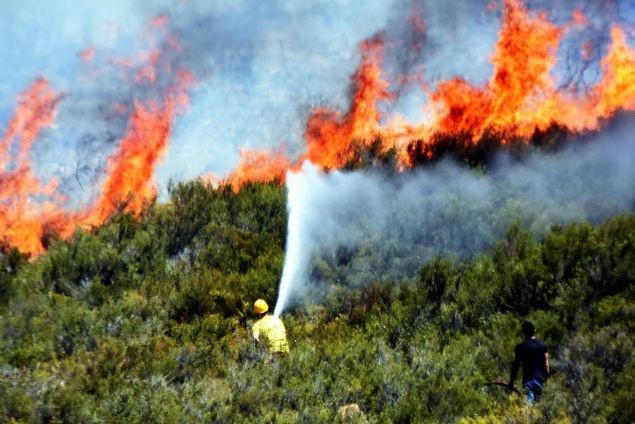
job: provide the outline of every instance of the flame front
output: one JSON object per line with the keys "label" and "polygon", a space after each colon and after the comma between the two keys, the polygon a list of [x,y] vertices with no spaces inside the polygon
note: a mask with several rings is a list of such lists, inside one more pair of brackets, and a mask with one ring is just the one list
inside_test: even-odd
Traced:
{"label": "flame front", "polygon": [[[529,141],[534,133],[557,125],[573,133],[597,129],[619,110],[635,110],[635,51],[628,45],[627,34],[617,26],[612,27],[610,45],[600,64],[602,78],[586,90],[558,89],[552,75],[557,62],[557,52],[564,34],[589,23],[581,12],[575,11],[569,24],[557,26],[545,14],[528,11],[522,0],[504,0],[502,22],[491,60],[493,72],[488,82],[477,86],[460,77],[437,81],[432,87],[422,86],[429,101],[421,107],[427,114],[426,122],[411,123],[399,115],[381,116],[382,104],[392,102],[396,97],[382,70],[383,55],[391,47],[379,34],[360,44],[361,62],[352,77],[352,95],[348,111],[342,112],[324,107],[314,107],[307,120],[304,135],[306,150],[293,160],[282,151],[242,150],[238,167],[223,180],[237,190],[250,181],[282,181],[288,169],[297,169],[307,159],[324,170],[340,168],[356,160],[358,152],[370,149],[378,153],[394,152],[401,170],[414,165],[411,152],[415,144],[430,156],[438,135],[454,137],[467,143],[478,144],[485,133],[493,133],[501,143],[522,140]],[[168,34],[162,47],[155,45],[142,55],[141,64],[128,59],[114,59],[121,67],[133,71],[131,80],[142,87],[155,87],[166,73],[173,82],[166,88],[160,88],[161,99],[137,100],[131,104],[114,103],[110,106],[119,116],[130,112],[127,131],[108,160],[100,194],[90,205],[74,213],[63,209],[64,199],[56,191],[57,181],[41,182],[31,169],[29,154],[38,135],[53,124],[61,95],[52,90],[45,79],[39,77],[19,97],[14,113],[0,142],[0,230],[6,243],[32,255],[42,252],[49,232],[68,239],[77,228],[100,225],[121,207],[137,217],[156,194],[152,181],[155,166],[167,149],[174,116],[187,107],[187,92],[194,78],[187,70],[173,69],[161,60],[162,48],[180,49],[178,41]],[[424,37],[425,25],[417,9],[410,19],[415,36]],[[160,16],[149,24],[148,30],[166,29],[167,16]],[[91,48],[79,53],[88,66],[95,62],[97,53]],[[588,61],[591,49],[588,39],[580,45],[581,57]],[[399,80],[420,81],[420,75],[400,75]],[[413,39],[408,48],[420,50],[424,44]],[[498,4],[493,1],[487,9],[498,10]]]}
{"label": "flame front", "polygon": [[[322,107],[314,108],[307,121],[305,136],[307,152],[296,161],[287,160],[293,168],[306,159],[325,169],[340,168],[352,160],[356,146],[368,147],[379,140],[382,153],[394,148],[400,170],[413,166],[408,150],[414,141],[429,146],[435,142],[435,135],[464,136],[474,144],[487,132],[495,133],[503,144],[513,139],[528,141],[537,130],[544,131],[552,125],[558,125],[573,133],[598,129],[602,122],[621,110],[633,110],[635,106],[635,52],[628,46],[624,32],[618,26],[611,30],[611,44],[601,63],[602,80],[584,93],[565,90],[558,90],[551,74],[557,61],[557,51],[563,35],[572,28],[587,24],[587,19],[578,11],[573,12],[572,23],[559,27],[550,22],[546,14],[529,12],[521,0],[504,0],[502,25],[491,61],[494,69],[492,79],[483,86],[474,85],[459,77],[438,81],[433,90],[426,89],[430,102],[421,107],[433,117],[426,123],[409,123],[400,116],[389,117],[382,124],[378,106],[380,102],[392,100],[389,82],[383,79],[381,66],[384,43],[379,35],[361,43],[361,63],[352,78],[354,92],[349,110],[344,114]],[[266,167],[271,159],[263,156],[262,163]],[[227,180],[232,184],[236,174],[231,174]],[[260,174],[252,170],[256,180]],[[581,45],[581,50],[588,49],[588,45]],[[418,21],[417,29],[425,27]]]}

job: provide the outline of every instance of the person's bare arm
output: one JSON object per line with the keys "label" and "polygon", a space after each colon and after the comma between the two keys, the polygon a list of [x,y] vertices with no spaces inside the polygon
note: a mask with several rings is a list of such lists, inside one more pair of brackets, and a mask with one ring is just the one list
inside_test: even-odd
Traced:
{"label": "person's bare arm", "polygon": [[513,365],[510,374],[509,382],[508,383],[509,387],[513,389],[517,374],[520,364],[520,359],[517,353],[516,353]]}

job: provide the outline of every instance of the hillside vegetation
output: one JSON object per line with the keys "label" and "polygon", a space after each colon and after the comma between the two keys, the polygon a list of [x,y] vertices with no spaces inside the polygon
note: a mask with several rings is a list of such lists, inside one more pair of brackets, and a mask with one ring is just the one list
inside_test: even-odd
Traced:
{"label": "hillside vegetation", "polygon": [[[462,262],[445,257],[423,264],[415,278],[352,287],[332,281],[352,261],[373,260],[375,253],[360,249],[340,260],[316,259],[314,272],[333,285],[321,302],[298,307],[283,315],[292,349],[288,358],[266,364],[266,353],[250,340],[251,304],[260,296],[274,305],[283,264],[286,232],[285,189],[277,185],[252,184],[235,194],[227,187],[213,188],[195,181],[172,186],[169,203],[151,205],[140,222],[123,212],[92,232],[78,232],[69,242],[51,240],[48,252],[32,260],[7,247],[0,259],[0,422],[154,422],[158,423],[193,422],[438,422],[485,423],[508,422],[633,422],[635,370],[632,354],[635,342],[635,214],[619,216],[597,226],[584,223],[555,228],[538,241],[520,226],[512,226],[492,251]],[[520,322],[530,318],[550,350],[553,372],[540,402],[532,407],[521,397],[484,383],[508,377],[515,343],[521,341]],[[337,415],[341,405],[357,403],[362,414]]]}

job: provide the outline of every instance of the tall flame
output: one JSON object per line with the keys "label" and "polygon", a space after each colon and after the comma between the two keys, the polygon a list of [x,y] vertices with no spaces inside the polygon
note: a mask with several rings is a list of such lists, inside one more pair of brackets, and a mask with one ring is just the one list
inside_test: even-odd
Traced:
{"label": "tall flame", "polygon": [[595,106],[595,114],[601,118],[605,118],[615,113],[618,109],[631,110],[635,110],[635,51],[627,45],[624,32],[619,27],[613,27],[611,33],[612,44],[607,54],[602,60],[603,78],[599,85],[595,89],[595,94],[598,100]]}
{"label": "tall flame", "polygon": [[510,132],[517,136],[530,137],[536,127],[545,128],[550,124],[551,116],[544,116],[540,111],[542,103],[553,97],[555,90],[549,73],[556,61],[556,51],[562,31],[550,23],[544,15],[530,16],[519,0],[507,0],[505,4],[503,22],[494,54],[491,60],[494,66],[494,74],[487,87],[474,87],[462,80],[455,79],[439,84],[436,90],[431,97],[437,108],[437,119],[435,131],[447,134],[472,134],[474,141],[478,140],[486,129],[490,129],[503,133]]}
{"label": "tall flame", "polygon": [[[108,159],[103,186],[98,198],[83,210],[71,213],[63,208],[64,198],[56,193],[57,183],[54,179],[43,185],[32,172],[29,161],[29,154],[34,142],[43,129],[54,123],[55,108],[61,97],[51,89],[46,79],[38,78],[18,99],[18,104],[0,143],[0,232],[6,244],[35,255],[45,250],[46,237],[52,233],[68,239],[78,227],[89,227],[99,225],[121,208],[138,217],[156,194],[152,181],[155,166],[168,147],[172,121],[175,115],[183,110],[188,104],[187,90],[193,82],[193,75],[186,70],[173,71],[168,69],[172,74],[173,84],[165,89],[161,100],[134,101],[127,131],[120,141],[116,150]],[[154,84],[159,71],[166,71],[160,67],[160,51],[154,48],[136,73],[137,83]],[[165,18],[152,23],[164,26]],[[120,112],[125,113],[126,108],[116,105]],[[17,147],[13,146],[15,141],[20,141]]]}
{"label": "tall flame", "polygon": [[4,172],[11,154],[10,150],[14,141],[20,140],[18,156],[16,165],[18,169],[28,167],[28,153],[36,138],[42,129],[52,124],[55,116],[55,108],[61,97],[51,89],[46,79],[40,77],[29,86],[26,91],[18,96],[18,104],[15,109],[13,118],[9,121],[8,126],[0,143],[0,171]]}
{"label": "tall flame", "polygon": [[107,177],[103,185],[101,197],[93,206],[79,215],[79,222],[83,225],[98,225],[114,213],[122,202],[125,204],[125,210],[138,217],[148,202],[155,197],[156,191],[151,182],[156,164],[167,148],[169,140],[172,119],[175,112],[186,105],[185,91],[191,83],[191,75],[184,71],[177,80],[177,85],[171,88],[162,105],[151,104],[146,106],[136,101],[127,133],[121,141],[118,149],[109,159],[107,167]]}
{"label": "tall flame", "polygon": [[346,115],[341,118],[337,112],[323,108],[318,108],[313,111],[307,122],[305,136],[307,144],[307,151],[303,158],[308,160],[325,168],[340,168],[350,160],[354,141],[360,141],[364,143],[373,142],[372,138],[379,134],[379,128],[380,114],[377,107],[378,101],[391,99],[388,90],[388,83],[382,79],[381,62],[382,56],[383,42],[381,38],[377,36],[363,42],[361,46],[362,63],[353,77],[354,87],[354,93],[350,109]]}
{"label": "tall flame", "polygon": [[[380,152],[394,149],[400,170],[413,166],[409,152],[414,141],[425,146],[435,143],[435,135],[464,136],[476,144],[486,132],[494,132],[503,144],[511,140],[529,140],[537,130],[543,131],[556,124],[572,132],[594,130],[619,110],[633,110],[635,106],[635,51],[628,46],[624,32],[618,26],[611,30],[611,44],[601,63],[602,80],[585,93],[557,89],[552,76],[553,69],[557,62],[557,50],[564,34],[573,27],[588,23],[580,11],[574,11],[571,23],[559,27],[550,22],[546,14],[529,12],[521,0],[504,0],[503,18],[499,35],[491,61],[494,69],[492,77],[485,85],[474,85],[459,77],[438,81],[433,90],[425,89],[430,101],[422,107],[433,117],[426,123],[410,123],[398,115],[389,117],[382,122],[378,107],[379,102],[392,100],[389,82],[383,79],[381,67],[384,43],[379,35],[361,43],[361,63],[352,78],[353,94],[349,110],[344,114],[322,107],[315,108],[308,118],[305,131],[306,151],[297,161],[286,160],[293,168],[306,159],[325,169],[340,168],[349,162],[360,145],[367,148],[380,141]],[[267,171],[273,158],[261,153],[262,172],[254,170],[258,164],[250,161],[250,174],[255,179],[271,180]],[[237,177],[243,185],[246,178],[234,173],[227,178],[231,184]],[[420,21],[417,28],[425,28]]]}
{"label": "tall flame", "polygon": [[46,199],[54,194],[56,186],[54,179],[45,185],[41,183],[32,171],[29,162],[29,152],[36,138],[43,129],[51,125],[55,119],[56,108],[61,96],[50,88],[48,82],[43,78],[38,78],[19,96],[17,106],[0,143],[0,233],[5,242],[24,251],[37,253],[42,250],[41,237],[45,230],[45,224],[40,217],[55,213],[56,209],[50,201],[34,204],[33,199],[36,195]]}

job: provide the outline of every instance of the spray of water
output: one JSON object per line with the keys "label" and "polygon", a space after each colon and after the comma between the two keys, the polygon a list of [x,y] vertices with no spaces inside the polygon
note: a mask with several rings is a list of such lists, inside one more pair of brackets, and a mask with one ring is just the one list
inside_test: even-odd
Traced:
{"label": "spray of water", "polygon": [[412,278],[424,263],[435,256],[444,255],[465,259],[492,248],[514,222],[518,222],[539,238],[553,226],[583,221],[597,223],[617,214],[632,211],[635,207],[635,142],[632,137],[635,121],[625,121],[593,142],[572,143],[570,147],[555,153],[535,153],[527,156],[520,163],[503,154],[485,173],[463,167],[451,161],[445,161],[422,170],[390,177],[377,172],[367,171],[321,173],[307,162],[299,172],[289,174],[287,180],[289,220],[285,261],[275,314],[279,315],[292,304],[315,302],[334,285],[356,286],[383,281],[401,281],[405,278]]}
{"label": "spray of water", "polygon": [[308,265],[310,254],[306,231],[308,227],[301,225],[306,214],[310,212],[310,204],[303,198],[303,194],[308,192],[310,188],[308,179],[304,178],[305,172],[316,172],[314,168],[308,168],[306,165],[300,173],[288,172],[286,182],[288,193],[287,207],[288,211],[288,231],[285,262],[280,285],[278,298],[274,312],[274,316],[278,317],[285,308],[289,299],[294,282],[303,277],[304,270]]}

